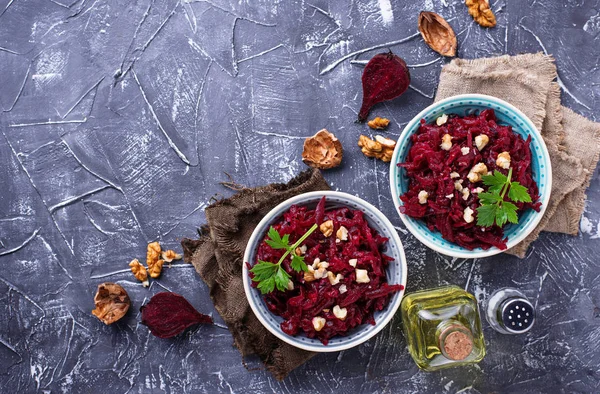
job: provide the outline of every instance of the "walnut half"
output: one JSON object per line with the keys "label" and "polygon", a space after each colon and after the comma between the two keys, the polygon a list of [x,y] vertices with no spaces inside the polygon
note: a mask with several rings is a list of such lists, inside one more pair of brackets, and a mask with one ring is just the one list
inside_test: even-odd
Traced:
{"label": "walnut half", "polygon": [[369,157],[373,157],[381,160],[385,162],[390,162],[393,154],[396,143],[394,140],[380,136],[375,136],[375,141],[365,135],[361,135],[359,138],[358,145],[365,156]]}
{"label": "walnut half", "polygon": [[322,169],[329,169],[339,166],[342,160],[343,155],[343,151],[341,143],[333,134],[324,129],[322,129],[313,136],[305,140],[302,158],[305,164],[311,167]]}
{"label": "walnut half", "polygon": [[494,27],[496,24],[496,17],[491,9],[489,4],[489,0],[465,0],[465,3],[468,8],[469,13],[477,23],[483,27]]}
{"label": "walnut half", "polygon": [[94,300],[96,308],[92,312],[97,318],[107,325],[119,320],[126,314],[130,306],[130,299],[127,293],[123,287],[114,283],[107,282],[99,285]]}

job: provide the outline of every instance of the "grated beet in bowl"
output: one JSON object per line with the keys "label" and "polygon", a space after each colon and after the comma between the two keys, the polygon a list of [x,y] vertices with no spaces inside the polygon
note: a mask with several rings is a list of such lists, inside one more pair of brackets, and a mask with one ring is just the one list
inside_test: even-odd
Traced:
{"label": "grated beet in bowl", "polygon": [[[472,250],[479,247],[486,250],[493,246],[505,251],[507,241],[502,228],[498,226],[484,227],[476,225],[476,209],[480,206],[477,192],[488,189],[481,181],[472,184],[467,177],[470,170],[478,163],[484,163],[491,174],[495,169],[507,176],[509,170],[496,166],[496,160],[501,152],[510,152],[510,165],[513,169],[512,180],[526,187],[532,199],[532,203],[514,203],[519,207],[518,214],[530,208],[539,211],[540,207],[538,186],[532,177],[531,164],[530,136],[525,140],[510,127],[497,124],[494,109],[485,109],[480,114],[461,117],[449,114],[447,122],[439,127],[436,123],[427,124],[422,119],[418,131],[411,136],[412,145],[404,162],[397,165],[406,169],[410,188],[400,198],[404,205],[399,208],[401,212],[413,218],[423,219],[430,231],[439,231],[444,239],[467,249]],[[489,137],[489,142],[480,150],[476,147],[474,139],[481,134]],[[452,136],[452,146],[448,151],[441,148],[442,138],[446,133]],[[475,220],[468,224],[464,218],[464,212],[467,207],[472,209]],[[425,204],[419,203],[419,193],[424,190],[429,195]],[[457,189],[469,189],[468,193]]]}
{"label": "grated beet in bowl", "polygon": [[[329,264],[327,271],[344,276],[339,282],[333,285],[327,277],[306,282],[303,272],[296,272],[290,268],[290,257],[286,258],[282,265],[291,277],[295,288],[284,292],[276,290],[265,295],[264,299],[270,311],[284,319],[280,326],[284,333],[294,336],[303,331],[308,338],[317,338],[325,345],[335,335],[344,336],[353,328],[364,323],[375,325],[374,312],[383,310],[388,303],[392,294],[403,289],[403,285],[388,285],[385,269],[393,258],[382,253],[388,239],[381,236],[369,226],[361,211],[344,207],[325,211],[325,196],[314,209],[293,205],[273,227],[282,235],[289,234],[290,244],[296,241],[315,224],[320,224],[329,220],[333,220],[333,234],[327,237],[318,229],[311,234],[303,244],[307,247],[304,255],[306,264],[310,266],[316,259]],[[275,250],[265,243],[266,235],[258,248],[254,265],[259,260],[277,262],[283,254],[284,250]],[[367,270],[370,282],[366,283],[357,283],[355,268]],[[348,231],[348,241],[336,241],[336,232],[343,225]],[[335,306],[347,309],[347,316],[343,321],[332,313]],[[314,330],[313,322],[314,317],[320,317],[326,320],[324,327],[319,331]],[[356,268],[350,265],[352,258],[357,260]],[[252,282],[253,287],[257,287],[257,282]],[[251,279],[253,274],[249,272]]]}

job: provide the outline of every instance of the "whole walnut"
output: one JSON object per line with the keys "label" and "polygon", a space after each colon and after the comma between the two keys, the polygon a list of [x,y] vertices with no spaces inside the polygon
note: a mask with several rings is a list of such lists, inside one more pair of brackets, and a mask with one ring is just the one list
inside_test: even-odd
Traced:
{"label": "whole walnut", "polygon": [[107,282],[99,285],[94,300],[96,308],[92,312],[97,318],[107,325],[111,324],[120,319],[126,314],[130,306],[130,299],[124,288],[118,284]]}
{"label": "whole walnut", "polygon": [[343,151],[341,143],[333,134],[324,129],[322,129],[313,136],[305,140],[302,156],[304,163],[311,167],[322,169],[329,169],[339,166],[342,160],[343,155]]}

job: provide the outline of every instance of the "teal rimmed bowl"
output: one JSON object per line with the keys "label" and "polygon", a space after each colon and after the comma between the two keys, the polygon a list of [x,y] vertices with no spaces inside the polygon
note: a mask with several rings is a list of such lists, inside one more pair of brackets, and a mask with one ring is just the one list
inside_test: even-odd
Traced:
{"label": "teal rimmed bowl", "polygon": [[400,208],[403,204],[399,197],[408,190],[408,180],[405,170],[396,165],[404,161],[411,145],[410,136],[418,130],[420,120],[424,119],[428,124],[443,114],[454,114],[462,116],[486,109],[494,109],[499,123],[512,126],[513,131],[520,135],[525,139],[531,134],[532,174],[538,185],[542,204],[540,213],[530,209],[520,215],[518,224],[509,224],[504,227],[504,232],[508,239],[507,245],[509,249],[515,246],[530,234],[542,218],[549,201],[552,184],[552,175],[550,158],[543,138],[530,119],[519,110],[507,102],[491,96],[476,94],[465,94],[447,98],[431,105],[422,111],[407,124],[399,138],[390,165],[390,185],[395,206],[400,217],[409,231],[418,239],[428,247],[445,255],[461,258],[478,258],[490,256],[504,252],[496,247],[485,250],[480,248],[472,250],[466,249],[443,239],[439,232],[433,232],[428,229],[424,222],[407,216],[400,212]]}
{"label": "teal rimmed bowl", "polygon": [[345,350],[361,344],[371,338],[383,329],[392,319],[399,307],[405,290],[397,292],[392,295],[388,304],[382,311],[376,311],[374,315],[375,325],[363,324],[351,329],[346,336],[337,336],[332,338],[327,345],[323,345],[317,338],[309,338],[302,332],[295,336],[290,336],[283,332],[280,325],[284,319],[270,312],[259,290],[253,287],[245,262],[254,263],[258,247],[263,240],[270,226],[280,220],[283,214],[293,205],[306,206],[313,210],[323,196],[326,196],[326,209],[345,207],[362,211],[370,227],[389,240],[384,253],[394,258],[386,269],[388,283],[406,286],[407,276],[407,265],[403,247],[397,232],[390,221],[376,207],[357,197],[346,193],[334,191],[319,191],[305,193],[291,198],[283,202],[271,210],[259,223],[253,232],[246,247],[242,274],[245,293],[249,304],[257,318],[269,332],[285,342],[300,349],[316,352],[332,352]]}

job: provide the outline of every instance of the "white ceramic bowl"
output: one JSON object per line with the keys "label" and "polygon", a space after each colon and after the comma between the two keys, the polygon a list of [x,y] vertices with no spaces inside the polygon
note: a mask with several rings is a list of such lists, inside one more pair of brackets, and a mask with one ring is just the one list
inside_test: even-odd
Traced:
{"label": "white ceramic bowl", "polygon": [[243,278],[245,292],[250,305],[254,313],[267,330],[280,339],[296,347],[313,352],[332,352],[344,350],[358,345],[368,340],[380,331],[390,322],[400,305],[404,291],[397,292],[391,298],[385,309],[374,314],[376,325],[364,324],[354,328],[344,337],[335,337],[330,340],[328,345],[324,345],[317,339],[311,339],[302,333],[295,336],[289,336],[281,330],[280,325],[283,319],[269,311],[259,290],[252,287],[245,261],[254,264],[257,249],[271,225],[280,220],[281,216],[293,205],[307,205],[313,209],[322,197],[326,195],[326,209],[337,208],[343,206],[362,211],[369,225],[383,236],[389,238],[385,253],[394,258],[386,270],[388,283],[406,286],[407,268],[403,247],[396,231],[387,218],[374,206],[359,198],[346,193],[331,191],[320,191],[307,193],[291,198],[278,205],[265,216],[257,226],[250,238],[244,255]]}
{"label": "white ceramic bowl", "polygon": [[552,175],[550,158],[545,144],[541,135],[529,118],[511,104],[491,96],[475,94],[466,94],[450,97],[435,103],[424,109],[407,124],[399,138],[390,165],[390,186],[397,211],[408,230],[418,239],[428,247],[442,254],[462,258],[481,258],[504,252],[495,247],[485,250],[481,249],[469,250],[443,239],[440,233],[430,231],[423,221],[415,219],[401,213],[400,206],[404,204],[398,198],[408,190],[408,181],[405,171],[396,164],[404,162],[411,144],[410,136],[418,130],[420,120],[424,119],[428,124],[444,113],[464,116],[469,113],[486,109],[494,109],[499,123],[512,126],[514,132],[520,135],[525,139],[531,134],[532,174],[538,186],[542,205],[539,213],[530,209],[520,215],[518,224],[509,224],[504,227],[504,233],[508,238],[507,247],[510,249],[525,239],[538,224],[542,217],[549,202],[552,185]]}

